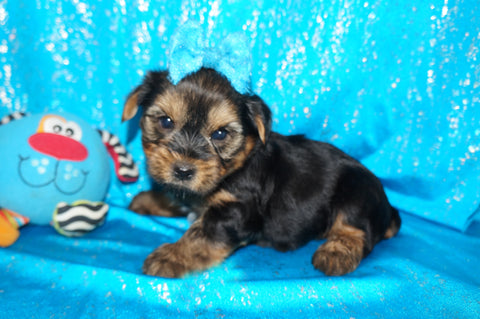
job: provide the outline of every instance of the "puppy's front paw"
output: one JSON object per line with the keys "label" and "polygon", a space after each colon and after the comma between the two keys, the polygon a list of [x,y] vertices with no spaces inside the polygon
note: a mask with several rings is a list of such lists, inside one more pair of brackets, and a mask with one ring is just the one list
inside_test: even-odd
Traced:
{"label": "puppy's front paw", "polygon": [[186,216],[186,212],[163,193],[155,191],[144,191],[135,196],[131,202],[128,208],[133,211],[139,214],[144,215],[150,215],[170,217],[175,216]]}
{"label": "puppy's front paw", "polygon": [[152,192],[142,192],[136,195],[131,202],[128,208],[130,210],[142,215],[150,215],[152,214],[155,207],[153,199]]}
{"label": "puppy's front paw", "polygon": [[148,256],[144,263],[143,270],[145,274],[156,276],[174,278],[182,277],[188,273],[205,270],[223,261],[229,254],[233,248],[222,242],[216,242],[208,239],[203,228],[203,221],[198,218],[185,233],[180,240],[173,244],[164,244],[158,248]]}
{"label": "puppy's front paw", "polygon": [[175,249],[175,244],[164,244],[158,248],[148,256],[144,263],[143,268],[143,272],[148,275],[161,277],[172,278],[176,278],[183,277],[187,272],[185,265],[179,260],[178,255]]}

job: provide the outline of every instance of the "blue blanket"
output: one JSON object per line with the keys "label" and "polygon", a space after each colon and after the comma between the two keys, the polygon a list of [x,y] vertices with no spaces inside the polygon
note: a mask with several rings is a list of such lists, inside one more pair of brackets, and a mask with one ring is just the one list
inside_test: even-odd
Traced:
{"label": "blue blanket", "polygon": [[61,237],[53,229],[46,226],[33,226],[25,227],[19,240],[10,248],[0,251],[2,270],[0,289],[2,315],[6,318],[50,317],[149,318],[183,317],[232,318],[326,318],[364,318],[375,317],[398,318],[476,318],[480,313],[480,280],[478,275],[480,236],[468,236],[403,213],[404,225],[397,238],[380,243],[356,271],[343,277],[327,277],[312,268],[310,259],[320,242],[313,242],[295,252],[281,253],[271,249],[250,246],[239,250],[224,263],[206,272],[192,275],[182,280],[149,277],[141,274],[141,266],[144,259],[158,244],[177,240],[189,225],[185,220],[139,216],[124,209],[112,208],[105,226],[79,239]]}
{"label": "blue blanket", "polygon": [[[321,1],[309,4],[304,1],[182,1],[72,1],[0,1],[0,117],[19,110],[37,114],[48,110],[73,112],[95,125],[116,133],[140,165],[141,179],[129,186],[112,179],[106,200],[112,206],[104,226],[78,239],[62,237],[49,226],[26,225],[15,245],[0,250],[0,312],[7,317],[128,317],[260,317],[264,318],[321,317],[452,317],[471,318],[480,316],[480,228],[479,224],[480,186],[480,40],[479,3],[475,1]],[[125,208],[136,193],[150,187],[137,124],[120,122],[125,97],[148,70],[166,68],[166,50],[172,31],[189,18],[200,22],[211,44],[233,32],[243,31],[250,41],[253,58],[252,88],[273,108],[275,130],[285,134],[302,133],[313,139],[331,142],[364,163],[381,178],[391,203],[401,211],[403,225],[397,237],[381,242],[353,274],[332,279],[313,269],[309,259],[320,242],[313,242],[295,252],[283,253],[253,246],[242,249],[218,267],[177,281],[143,276],[140,269],[145,256],[161,243],[176,241],[188,227],[187,220],[138,216]]]}

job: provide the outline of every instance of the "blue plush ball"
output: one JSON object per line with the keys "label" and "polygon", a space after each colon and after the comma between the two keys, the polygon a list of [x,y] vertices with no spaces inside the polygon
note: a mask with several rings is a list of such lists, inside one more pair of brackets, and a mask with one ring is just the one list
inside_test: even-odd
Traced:
{"label": "blue plush ball", "polygon": [[0,152],[2,160],[0,167],[0,207],[4,207],[29,218],[32,223],[41,224],[47,224],[51,222],[53,214],[58,203],[63,202],[71,203],[81,200],[97,202],[103,200],[106,194],[110,179],[109,156],[99,133],[83,120],[71,114],[63,113],[52,113],[27,116],[0,126]]}

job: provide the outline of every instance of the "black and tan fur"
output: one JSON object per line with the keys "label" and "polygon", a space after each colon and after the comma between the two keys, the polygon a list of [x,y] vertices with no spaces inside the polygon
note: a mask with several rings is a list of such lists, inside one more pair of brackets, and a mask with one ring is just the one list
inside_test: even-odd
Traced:
{"label": "black and tan fur", "polygon": [[[222,75],[211,69],[202,68],[174,85],[169,81],[167,72],[149,72],[142,83],[128,96],[122,119],[128,120],[134,117],[140,105],[144,110],[141,118],[142,140],[151,176],[166,189],[178,194],[194,194],[199,217],[177,243],[161,245],[146,259],[143,269],[146,274],[167,277],[181,277],[193,271],[201,271],[221,262],[239,247],[249,244],[269,246],[282,251],[295,249],[314,239],[327,238],[312,257],[313,266],[328,275],[343,275],[356,269],[362,259],[370,253],[376,243],[397,233],[401,223],[398,212],[389,203],[380,182],[367,168],[332,145],[307,139],[302,136],[284,136],[271,131],[271,115],[267,106],[258,96],[238,93]],[[140,213],[167,216],[183,214],[163,193],[152,191],[140,193],[132,202],[129,208]]]}

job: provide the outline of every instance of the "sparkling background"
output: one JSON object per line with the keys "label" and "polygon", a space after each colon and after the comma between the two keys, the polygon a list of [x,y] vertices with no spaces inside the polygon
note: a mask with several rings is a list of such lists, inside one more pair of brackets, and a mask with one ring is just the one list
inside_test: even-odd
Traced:
{"label": "sparkling background", "polygon": [[[314,5],[304,1],[158,1],[97,1],[0,0],[0,117],[18,109],[34,113],[57,110],[74,112],[101,128],[105,128],[119,135],[140,163],[144,161],[135,124],[121,124],[120,118],[125,97],[148,70],[165,68],[168,38],[180,23],[189,19],[200,20],[210,39],[221,38],[231,32],[243,31],[250,38],[253,56],[253,88],[271,107],[274,113],[274,129],[283,133],[303,133],[312,138],[333,143],[363,162],[382,179],[392,203],[403,211],[424,217],[464,231],[478,209],[480,196],[479,154],[480,150],[480,72],[479,49],[480,39],[479,2],[474,0],[410,1],[317,1]],[[149,180],[144,175],[138,184],[126,187],[114,181],[109,197],[111,202],[124,206],[137,191],[148,187]]]}
{"label": "sparkling background", "polygon": [[[314,139],[332,142],[362,161],[382,179],[392,203],[402,210],[403,227],[395,238],[381,242],[353,273],[340,277],[327,277],[312,267],[311,258],[320,241],[314,241],[295,251],[283,253],[253,245],[239,250],[219,266],[181,280],[148,277],[141,273],[141,263],[158,244],[176,241],[190,225],[185,219],[153,218],[138,215],[123,209],[133,195],[150,185],[143,165],[141,181],[126,187],[113,179],[108,201],[111,208],[105,226],[76,239],[59,236],[50,226],[29,226],[22,228],[18,242],[0,251],[0,315],[9,318],[173,318],[177,317],[236,318],[384,318],[475,318],[480,316],[479,224],[472,225],[466,234],[462,234],[479,206],[480,182],[480,91],[480,2],[476,0],[377,1],[227,0],[153,1],[143,0],[0,0],[0,117],[18,109],[34,113],[61,110],[72,112],[120,136],[140,164],[143,160],[136,124],[120,122],[124,99],[148,69],[164,68],[169,37],[180,23],[192,18],[201,22],[211,40],[242,30],[252,41],[254,90],[273,108],[275,129],[283,133],[304,133]],[[442,224],[424,222],[417,215]],[[2,162],[8,156],[0,149]]]}

